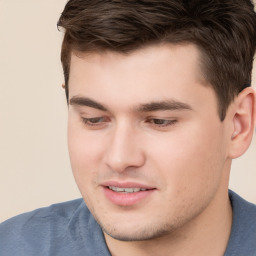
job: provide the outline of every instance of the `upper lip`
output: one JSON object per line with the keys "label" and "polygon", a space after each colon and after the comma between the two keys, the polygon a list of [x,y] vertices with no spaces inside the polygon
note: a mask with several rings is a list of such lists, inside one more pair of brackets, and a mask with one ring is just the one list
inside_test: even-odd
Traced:
{"label": "upper lip", "polygon": [[155,187],[148,185],[135,182],[127,182],[111,181],[107,181],[100,184],[103,186],[108,187],[112,186],[111,187],[128,188],[138,188],[151,189],[155,189]]}

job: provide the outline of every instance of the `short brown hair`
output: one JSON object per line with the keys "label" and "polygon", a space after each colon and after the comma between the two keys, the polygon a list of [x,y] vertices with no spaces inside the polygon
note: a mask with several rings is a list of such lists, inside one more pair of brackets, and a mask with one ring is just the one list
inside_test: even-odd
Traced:
{"label": "short brown hair", "polygon": [[253,4],[250,0],[213,0],[209,1],[201,0],[125,0],[70,0],[66,5],[57,26],[66,29],[62,46],[61,57],[64,73],[67,101],[69,97],[68,87],[71,53],[72,51],[93,52],[108,50],[123,53],[128,53],[139,48],[152,44],[156,44],[165,42],[174,44],[187,43],[193,43],[200,49],[202,72],[207,82],[211,84],[218,98],[220,119],[224,121],[227,108],[237,94],[246,87],[250,86],[253,61],[256,45],[256,15],[254,11]]}

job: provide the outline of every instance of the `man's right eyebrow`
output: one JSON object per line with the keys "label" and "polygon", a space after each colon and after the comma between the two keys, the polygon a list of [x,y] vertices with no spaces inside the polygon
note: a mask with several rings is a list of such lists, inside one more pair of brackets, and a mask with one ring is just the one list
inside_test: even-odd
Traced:
{"label": "man's right eyebrow", "polygon": [[70,105],[83,106],[85,106],[97,109],[103,111],[107,111],[107,108],[101,104],[91,99],[86,97],[75,96],[71,98],[69,102]]}

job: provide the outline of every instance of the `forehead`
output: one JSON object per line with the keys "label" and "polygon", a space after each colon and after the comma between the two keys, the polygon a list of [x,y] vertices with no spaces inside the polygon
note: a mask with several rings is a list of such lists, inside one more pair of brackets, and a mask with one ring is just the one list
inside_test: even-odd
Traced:
{"label": "forehead", "polygon": [[176,100],[193,103],[193,101],[198,101],[198,97],[205,97],[208,93],[212,94],[211,88],[207,86],[200,68],[200,53],[196,46],[192,44],[176,45],[160,45],[152,46],[134,51],[128,54],[121,54],[116,52],[72,53],[71,59],[69,89],[71,98],[75,96],[83,96],[92,98],[97,100],[104,100],[113,104],[122,97],[122,102],[119,102],[119,108],[123,104],[130,105],[133,103],[137,104],[142,102],[160,100],[167,98],[171,98]]}
{"label": "forehead", "polygon": [[175,61],[178,68],[181,64],[185,68],[190,65],[193,69],[194,74],[198,75],[198,79],[202,77],[200,70],[201,58],[201,53],[198,47],[191,43],[174,44],[168,43],[163,43],[161,44],[151,45],[134,50],[127,53],[111,51],[105,50],[106,51],[91,52],[87,52],[71,51],[71,72],[74,71],[74,65],[76,69],[79,63],[81,64],[91,66],[92,68],[98,65],[98,67],[105,68],[111,67],[112,69],[117,66],[121,69],[125,65],[126,69],[129,65],[133,66],[137,63],[138,64],[145,64],[140,67],[141,72],[143,69],[143,67],[149,67],[155,64],[155,66],[160,63],[165,64],[167,68],[173,69],[174,67],[170,64]]}

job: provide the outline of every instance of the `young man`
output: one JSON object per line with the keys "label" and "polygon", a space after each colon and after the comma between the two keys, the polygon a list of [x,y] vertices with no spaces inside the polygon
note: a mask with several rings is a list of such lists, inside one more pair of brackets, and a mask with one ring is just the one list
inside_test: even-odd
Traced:
{"label": "young man", "polygon": [[250,204],[228,189],[229,176],[232,159],[241,156],[249,146],[254,132],[256,111],[255,93],[250,86],[253,57],[256,45],[256,17],[252,3],[248,0],[204,1],[156,0],[140,1],[98,1],[70,0],[63,11],[58,24],[65,32],[61,55],[64,72],[69,115],[68,126],[68,140],[72,170],[83,199],[55,205],[16,217],[0,224],[0,255],[111,255],[134,256],[155,255],[159,256],[174,255],[181,256],[188,255],[227,256],[256,255],[256,206]]}

